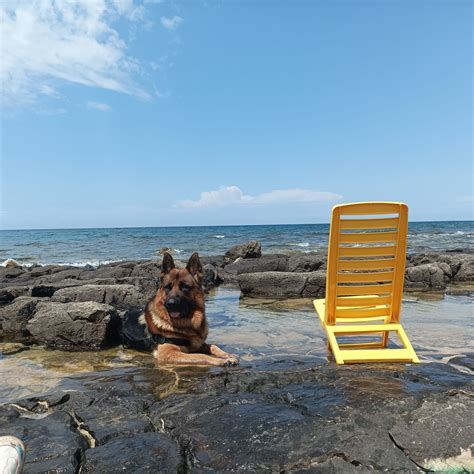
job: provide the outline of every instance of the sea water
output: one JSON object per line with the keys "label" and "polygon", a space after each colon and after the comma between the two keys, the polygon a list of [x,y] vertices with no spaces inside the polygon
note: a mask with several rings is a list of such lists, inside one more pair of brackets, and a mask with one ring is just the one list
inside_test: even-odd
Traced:
{"label": "sea water", "polygon": [[[232,246],[250,240],[259,240],[262,244],[262,253],[282,253],[318,251],[327,247],[329,224],[306,224],[300,225],[211,226],[191,227],[102,228],[80,229],[21,230],[0,230],[0,263],[11,257],[24,265],[45,264],[95,265],[116,261],[158,258],[161,248],[170,248],[177,258],[186,258],[196,251],[201,255],[215,255],[222,254]],[[431,250],[473,249],[474,221],[444,221],[442,222],[410,222],[409,227],[408,252]]]}

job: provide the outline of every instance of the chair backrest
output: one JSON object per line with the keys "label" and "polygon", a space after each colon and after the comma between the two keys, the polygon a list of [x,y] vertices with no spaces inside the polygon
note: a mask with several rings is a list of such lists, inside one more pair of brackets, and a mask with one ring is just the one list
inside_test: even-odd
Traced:
{"label": "chair backrest", "polygon": [[369,202],[337,205],[332,209],[328,255],[326,294],[326,324],[335,325],[338,318],[382,317],[387,315],[392,323],[399,322],[404,280],[408,226],[408,208],[406,204],[393,202]]}

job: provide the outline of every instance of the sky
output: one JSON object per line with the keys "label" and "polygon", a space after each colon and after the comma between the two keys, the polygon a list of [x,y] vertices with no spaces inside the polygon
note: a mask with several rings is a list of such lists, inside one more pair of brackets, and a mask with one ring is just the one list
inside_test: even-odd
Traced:
{"label": "sky", "polygon": [[5,0],[0,3],[0,129],[1,177],[0,225],[3,229],[300,223],[329,222],[330,208],[337,203],[380,200],[403,201],[410,206],[410,220],[464,220],[473,218],[472,3],[468,0],[434,0],[230,1],[84,0],[80,2],[54,0]]}

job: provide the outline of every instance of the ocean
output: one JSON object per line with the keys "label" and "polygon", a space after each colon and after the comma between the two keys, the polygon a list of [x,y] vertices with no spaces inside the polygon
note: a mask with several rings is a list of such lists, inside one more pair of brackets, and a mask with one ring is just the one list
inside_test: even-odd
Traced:
{"label": "ocean", "polygon": [[[173,249],[174,256],[179,259],[189,257],[195,250],[201,255],[215,255],[222,254],[232,246],[250,240],[261,240],[263,253],[281,253],[318,251],[327,247],[329,224],[305,224],[301,225],[212,226],[190,227],[105,228],[33,230],[0,230],[0,263],[11,257],[23,265],[44,264],[96,265],[115,261],[159,258],[159,250],[165,247]],[[445,221],[441,222],[410,222],[409,227],[408,252],[416,252],[430,250],[473,249],[474,221]]]}

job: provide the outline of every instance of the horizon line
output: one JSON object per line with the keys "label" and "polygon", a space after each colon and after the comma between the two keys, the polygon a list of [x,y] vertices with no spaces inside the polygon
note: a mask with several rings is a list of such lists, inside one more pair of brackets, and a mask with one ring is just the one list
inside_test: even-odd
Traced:
{"label": "horizon line", "polygon": [[[100,230],[125,229],[133,229],[176,228],[193,228],[216,227],[247,227],[270,226],[290,226],[313,225],[329,225],[331,222],[314,222],[312,223],[288,223],[254,224],[230,224],[194,225],[174,225],[152,226],[121,226],[99,227],[83,227],[33,228],[1,228],[0,231],[37,231],[76,230],[89,230],[96,229]],[[448,222],[474,222],[474,219],[457,219],[455,220],[449,219],[443,220],[419,220],[409,221],[409,223]]]}

